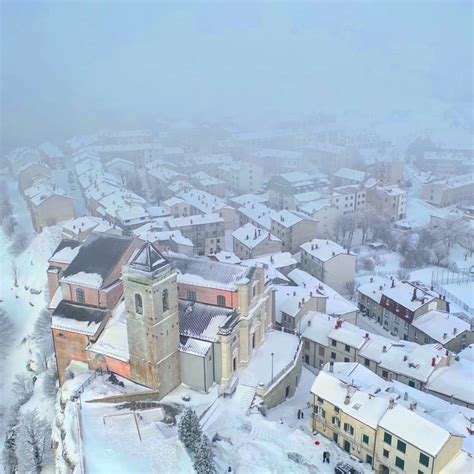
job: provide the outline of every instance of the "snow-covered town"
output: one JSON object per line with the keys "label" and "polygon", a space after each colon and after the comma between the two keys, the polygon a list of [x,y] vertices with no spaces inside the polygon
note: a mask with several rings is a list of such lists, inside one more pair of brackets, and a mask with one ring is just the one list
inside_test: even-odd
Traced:
{"label": "snow-covered town", "polygon": [[[73,133],[20,133],[5,126],[0,164],[0,376],[2,383],[0,402],[1,464],[5,474],[216,473],[465,474],[474,472],[474,143],[471,96],[456,108],[438,102],[430,111],[430,123],[414,108],[407,112],[388,109],[371,118],[362,113],[319,110],[317,103],[299,116],[281,109],[276,116],[250,120],[220,112],[211,119],[149,110],[147,118],[77,122]],[[12,1],[6,10],[15,26],[23,14]],[[46,49],[51,31],[47,28],[40,35]],[[234,29],[243,21],[236,12]],[[50,2],[51,14],[60,3]]]}

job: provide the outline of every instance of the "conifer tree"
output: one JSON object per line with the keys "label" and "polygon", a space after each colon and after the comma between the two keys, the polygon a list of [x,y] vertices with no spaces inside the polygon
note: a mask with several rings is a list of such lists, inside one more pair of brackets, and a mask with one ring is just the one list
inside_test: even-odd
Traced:
{"label": "conifer tree", "polygon": [[206,435],[202,435],[200,443],[196,452],[195,457],[194,468],[197,474],[216,474],[216,468],[214,460],[214,455],[210,444],[208,439]]}
{"label": "conifer tree", "polygon": [[182,416],[178,425],[178,432],[179,438],[183,443],[192,453],[196,452],[200,442],[202,433],[199,423],[199,420],[194,410],[190,408],[187,408]]}

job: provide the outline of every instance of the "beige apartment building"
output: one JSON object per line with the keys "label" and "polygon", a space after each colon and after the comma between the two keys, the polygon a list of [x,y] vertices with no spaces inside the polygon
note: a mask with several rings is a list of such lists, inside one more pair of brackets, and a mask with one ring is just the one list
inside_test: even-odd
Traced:
{"label": "beige apartment building", "polygon": [[374,177],[382,186],[396,185],[400,185],[403,180],[403,162],[398,160],[376,160],[374,167]]}
{"label": "beige apartment building", "polygon": [[297,211],[283,210],[270,215],[271,223],[271,233],[282,240],[282,251],[294,253],[298,252],[301,245],[306,242],[312,239],[317,235],[318,229],[318,222],[307,215]]}
{"label": "beige apartment building", "polygon": [[354,281],[356,259],[356,255],[333,241],[320,239],[314,239],[300,246],[301,250],[301,268],[313,276],[330,286],[338,292],[342,294],[348,294]]}
{"label": "beige apartment building", "polygon": [[372,206],[375,210],[392,222],[406,218],[407,204],[407,192],[399,187],[394,185],[392,186],[386,186],[382,187],[378,186],[372,189],[367,189],[367,204]]}
{"label": "beige apartment building", "polygon": [[258,256],[272,254],[280,252],[282,244],[281,240],[273,235],[265,229],[257,228],[252,223],[248,223],[239,228],[232,233],[233,241],[233,253],[243,260],[254,258]]}
{"label": "beige apartment building", "polygon": [[450,178],[437,180],[422,186],[422,198],[426,201],[438,207],[444,207],[464,202],[474,198],[474,174],[466,174],[466,175],[451,177]]}
{"label": "beige apartment building", "polygon": [[[419,473],[417,474],[439,473],[462,452],[463,438],[460,434],[453,434],[444,427],[435,423],[416,410],[417,402],[412,402],[407,398],[403,403],[391,393],[384,390],[385,386],[383,381],[375,377],[371,379],[372,386],[367,388],[361,387],[363,383],[343,375],[333,373],[333,365],[327,371],[321,371],[312,386],[312,403],[313,407],[312,420],[313,431],[320,433],[337,444],[342,449],[362,462],[369,464],[376,472],[386,474]],[[362,369],[356,366],[353,371]]]}

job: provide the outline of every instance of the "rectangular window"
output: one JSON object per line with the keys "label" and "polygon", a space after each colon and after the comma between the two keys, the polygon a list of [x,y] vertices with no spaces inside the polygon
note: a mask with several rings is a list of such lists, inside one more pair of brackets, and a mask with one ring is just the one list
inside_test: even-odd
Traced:
{"label": "rectangular window", "polygon": [[344,431],[352,435],[354,434],[354,428],[348,423],[344,423]]}
{"label": "rectangular window", "polygon": [[372,456],[368,455],[366,455],[366,463],[370,465],[372,465],[373,464],[373,460]]}
{"label": "rectangular window", "polygon": [[336,353],[335,352],[331,352],[331,359],[336,359]]}
{"label": "rectangular window", "polygon": [[321,404],[324,403],[324,401],[321,397],[317,397],[318,404],[319,403]]}
{"label": "rectangular window", "polygon": [[399,440],[397,440],[397,450],[403,453],[406,453],[406,445],[403,441]]}
{"label": "rectangular window", "polygon": [[339,415],[340,411],[339,407],[334,407],[334,411],[337,415],[338,413]]}
{"label": "rectangular window", "polygon": [[367,445],[369,444],[369,438],[368,436],[364,434],[362,437],[362,442]]}
{"label": "rectangular window", "polygon": [[331,344],[333,347],[337,347],[337,341],[335,340],[331,340]]}
{"label": "rectangular window", "polygon": [[345,346],[345,350],[346,352],[350,352],[350,346],[346,344]]}
{"label": "rectangular window", "polygon": [[402,458],[396,457],[395,464],[396,466],[402,470],[404,469],[404,460],[400,459]]}
{"label": "rectangular window", "polygon": [[350,362],[350,359],[346,357],[344,359],[345,364],[346,363]]}
{"label": "rectangular window", "polygon": [[323,357],[324,357],[325,353],[325,348],[321,346],[319,348],[319,355]]}
{"label": "rectangular window", "polygon": [[392,437],[389,433],[385,432],[384,433],[384,442],[389,445],[391,445],[392,439]]}
{"label": "rectangular window", "polygon": [[196,301],[197,297],[196,292],[194,290],[188,289],[187,292],[187,299],[192,301]]}
{"label": "rectangular window", "polygon": [[422,453],[420,453],[419,460],[420,464],[425,465],[423,466],[429,467],[429,457]]}
{"label": "rectangular window", "polygon": [[389,451],[385,449],[383,451],[383,456],[388,459],[389,457]]}
{"label": "rectangular window", "polygon": [[409,380],[408,384],[409,386],[414,388],[415,386],[415,382],[411,380]]}
{"label": "rectangular window", "polygon": [[386,379],[388,378],[388,372],[385,370],[383,370],[382,373],[382,377]]}
{"label": "rectangular window", "polygon": [[370,360],[366,358],[364,360],[364,365],[367,367],[371,366],[370,365]]}

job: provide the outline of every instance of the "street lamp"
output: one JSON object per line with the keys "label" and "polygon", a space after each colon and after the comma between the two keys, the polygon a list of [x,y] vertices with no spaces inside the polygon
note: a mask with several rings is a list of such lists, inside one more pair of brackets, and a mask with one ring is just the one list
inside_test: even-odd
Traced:
{"label": "street lamp", "polygon": [[271,356],[271,382],[273,383],[274,377],[274,373],[273,366],[274,368],[273,361],[274,354],[272,351]]}

